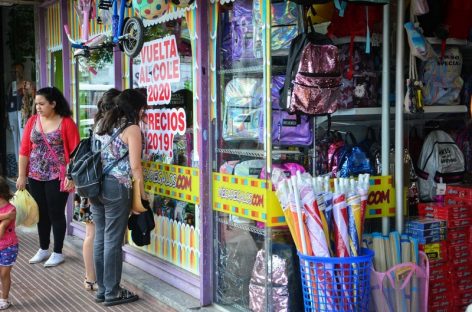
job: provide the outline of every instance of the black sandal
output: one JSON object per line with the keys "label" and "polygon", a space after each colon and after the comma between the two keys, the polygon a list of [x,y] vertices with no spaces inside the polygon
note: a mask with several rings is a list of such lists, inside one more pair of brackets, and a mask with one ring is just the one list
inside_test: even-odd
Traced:
{"label": "black sandal", "polygon": [[115,298],[111,299],[105,299],[104,305],[107,306],[112,306],[136,301],[140,298],[135,294],[123,288],[120,292],[119,296]]}

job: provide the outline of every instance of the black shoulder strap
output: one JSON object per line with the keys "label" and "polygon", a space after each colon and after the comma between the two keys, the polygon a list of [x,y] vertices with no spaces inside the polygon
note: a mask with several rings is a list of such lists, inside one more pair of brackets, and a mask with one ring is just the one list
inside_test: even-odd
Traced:
{"label": "black shoulder strap", "polygon": [[281,90],[280,107],[284,109],[287,109],[291,95],[292,87],[292,82],[295,77],[296,71],[298,70],[297,66],[298,66],[303,48],[307,42],[307,38],[306,33],[303,32],[293,39],[290,46],[287,65],[284,86]]}

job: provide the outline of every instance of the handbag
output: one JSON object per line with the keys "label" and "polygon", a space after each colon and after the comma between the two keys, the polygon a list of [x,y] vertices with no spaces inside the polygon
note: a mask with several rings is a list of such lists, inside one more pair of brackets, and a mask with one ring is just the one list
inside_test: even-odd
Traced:
{"label": "handbag", "polygon": [[42,137],[48,148],[56,163],[60,164],[59,167],[59,171],[60,191],[63,192],[74,192],[75,188],[74,187],[70,188],[67,188],[67,182],[66,178],[67,174],[66,165],[61,163],[60,162],[59,158],[55,152],[51,147],[44,133],[41,122],[39,118],[37,118],[38,123],[39,121],[39,126]]}
{"label": "handbag", "polygon": [[141,213],[145,212],[147,209],[143,206],[141,198],[139,182],[141,181],[138,179],[134,179],[133,177],[132,182],[132,194],[133,192],[132,199],[132,204],[131,208],[132,212]]}

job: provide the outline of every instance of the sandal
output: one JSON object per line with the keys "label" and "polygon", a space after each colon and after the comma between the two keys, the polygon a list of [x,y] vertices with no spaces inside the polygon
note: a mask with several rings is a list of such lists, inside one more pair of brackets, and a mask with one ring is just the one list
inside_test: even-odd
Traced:
{"label": "sandal", "polygon": [[0,299],[0,310],[4,310],[9,308],[11,306],[11,302],[6,299]]}
{"label": "sandal", "polygon": [[136,301],[140,298],[135,294],[131,292],[126,289],[122,288],[118,296],[118,297],[111,299],[105,299],[104,305],[107,306],[112,306]]}
{"label": "sandal", "polygon": [[92,282],[88,281],[85,279],[84,282],[84,288],[89,291],[94,291],[98,290],[98,286],[96,282]]}

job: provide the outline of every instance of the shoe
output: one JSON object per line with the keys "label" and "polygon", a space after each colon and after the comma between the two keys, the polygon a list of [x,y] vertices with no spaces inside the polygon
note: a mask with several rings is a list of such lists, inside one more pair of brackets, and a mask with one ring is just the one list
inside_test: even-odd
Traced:
{"label": "shoe", "polygon": [[53,267],[58,265],[64,262],[64,258],[63,254],[53,252],[47,261],[45,262],[44,267]]}
{"label": "shoe", "polygon": [[98,290],[98,286],[96,282],[87,281],[87,279],[85,279],[84,282],[84,288],[89,291],[94,291]]}
{"label": "shoe", "polygon": [[0,310],[4,310],[9,308],[11,306],[11,302],[6,299],[0,299]]}
{"label": "shoe", "polygon": [[50,255],[48,250],[39,249],[37,252],[29,261],[30,264],[34,264],[39,263],[47,259]]}
{"label": "shoe", "polygon": [[118,297],[111,299],[105,299],[104,304],[106,306],[112,306],[136,301],[140,298],[135,294],[125,289],[121,289],[121,290]]}
{"label": "shoe", "polygon": [[103,295],[96,295],[95,299],[94,299],[96,303],[101,303],[105,301],[105,296]]}

